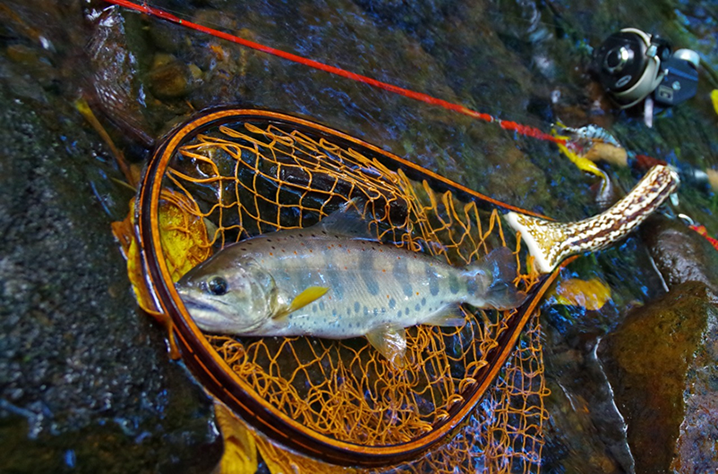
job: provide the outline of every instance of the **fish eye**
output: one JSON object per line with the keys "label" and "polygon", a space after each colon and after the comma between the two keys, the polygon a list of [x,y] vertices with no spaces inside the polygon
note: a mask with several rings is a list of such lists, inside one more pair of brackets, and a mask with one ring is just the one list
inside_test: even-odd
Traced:
{"label": "fish eye", "polygon": [[207,290],[211,293],[215,295],[220,296],[226,294],[228,289],[228,282],[223,278],[218,276],[213,278],[207,282]]}

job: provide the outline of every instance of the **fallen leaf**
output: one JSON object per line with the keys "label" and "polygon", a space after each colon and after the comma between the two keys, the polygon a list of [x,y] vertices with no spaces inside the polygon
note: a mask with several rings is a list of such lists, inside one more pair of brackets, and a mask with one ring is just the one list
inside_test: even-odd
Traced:
{"label": "fallen leaf", "polygon": [[602,280],[598,278],[593,278],[589,280],[585,280],[574,278],[560,281],[553,285],[547,294],[547,298],[553,298],[555,304],[566,305],[580,306],[592,311],[601,309],[606,302],[611,299],[611,291],[609,286]]}

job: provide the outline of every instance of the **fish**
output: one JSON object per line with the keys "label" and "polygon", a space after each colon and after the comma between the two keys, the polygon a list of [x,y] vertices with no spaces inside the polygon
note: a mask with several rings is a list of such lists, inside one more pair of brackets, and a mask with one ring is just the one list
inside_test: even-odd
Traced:
{"label": "fish", "polygon": [[369,234],[367,223],[358,212],[345,206],[311,227],[277,231],[250,238],[227,246],[185,274],[176,284],[176,288],[189,314],[201,330],[211,333],[244,336],[309,336],[332,339],[345,339],[365,336],[371,345],[396,366],[403,367],[406,347],[405,328],[421,324],[459,327],[466,323],[458,305],[466,303],[478,308],[510,309],[520,306],[527,297],[511,283],[516,275],[516,258],[508,248],[500,247],[478,262],[462,267],[449,265],[445,259],[378,241]]}

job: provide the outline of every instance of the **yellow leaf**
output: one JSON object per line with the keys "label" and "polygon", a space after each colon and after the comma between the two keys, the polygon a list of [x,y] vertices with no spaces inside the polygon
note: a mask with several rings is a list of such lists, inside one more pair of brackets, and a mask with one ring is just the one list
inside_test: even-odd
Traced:
{"label": "yellow leaf", "polygon": [[549,298],[553,297],[556,304],[579,306],[586,308],[588,310],[599,310],[611,297],[610,287],[605,282],[598,278],[586,280],[576,278],[560,281],[554,285],[547,295]]}
{"label": "yellow leaf", "polygon": [[234,474],[255,473],[258,466],[258,451],[271,474],[309,473],[314,474],[353,474],[361,472],[354,468],[341,467],[299,454],[275,443],[260,433],[254,430],[222,403],[215,401],[215,415],[222,434],[224,445],[224,452],[219,464],[214,473],[219,474]]}
{"label": "yellow leaf", "polygon": [[[204,219],[200,217],[196,205],[185,196],[174,192],[164,190],[161,195],[159,213],[160,238],[164,255],[173,281],[178,281],[187,271],[211,256],[211,247]],[[127,217],[122,221],[112,223],[112,230],[121,247],[122,252],[127,261],[128,276],[139,306],[154,317],[167,328],[172,358],[179,358],[179,352],[175,343],[171,320],[168,315],[159,312],[155,305],[151,290],[147,285],[142,257],[135,231],[135,200],[130,201],[130,210]]]}
{"label": "yellow leaf", "polygon": [[120,244],[123,255],[127,261],[127,269],[130,282],[137,301],[140,307],[147,312],[151,314],[157,313],[157,309],[145,281],[140,251],[134,231],[134,214],[135,202],[134,197],[130,203],[130,210],[126,218],[122,221],[115,222],[111,223],[113,234]]}
{"label": "yellow leaf", "polygon": [[215,402],[215,416],[223,437],[224,451],[218,467],[214,472],[218,474],[255,474],[258,468],[257,449],[254,434],[245,423],[234,415],[229,408],[219,402]]}
{"label": "yellow leaf", "polygon": [[188,271],[211,256],[212,251],[207,232],[207,227],[203,218],[198,216],[199,212],[195,203],[182,194],[164,190],[161,195],[160,203],[159,220],[160,233],[163,251],[171,274],[173,282],[177,282]]}
{"label": "yellow leaf", "polygon": [[714,89],[710,94],[713,106],[716,113],[717,115],[718,113],[718,89]]}
{"label": "yellow leaf", "polygon": [[353,474],[362,472],[355,468],[346,467],[342,467],[327,463],[302,455],[293,452],[272,442],[264,436],[256,434],[255,440],[259,451],[271,474],[309,473],[310,474]]}

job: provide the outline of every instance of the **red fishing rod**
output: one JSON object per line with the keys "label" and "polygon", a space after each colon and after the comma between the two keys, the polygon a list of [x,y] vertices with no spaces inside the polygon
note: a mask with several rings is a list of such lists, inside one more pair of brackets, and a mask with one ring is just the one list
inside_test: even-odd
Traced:
{"label": "red fishing rod", "polygon": [[140,4],[126,0],[105,0],[109,3],[130,9],[186,27],[225,40],[319,70],[378,88],[416,100],[441,107],[480,120],[491,123],[496,123],[503,129],[516,132],[521,135],[563,145],[567,140],[546,133],[536,128],[511,121],[497,119],[491,115],[473,110],[459,104],[454,103],[425,94],[384,82],[346,70],[255,42],[224,32],[182,19],[166,11],[151,6],[144,2]]}

